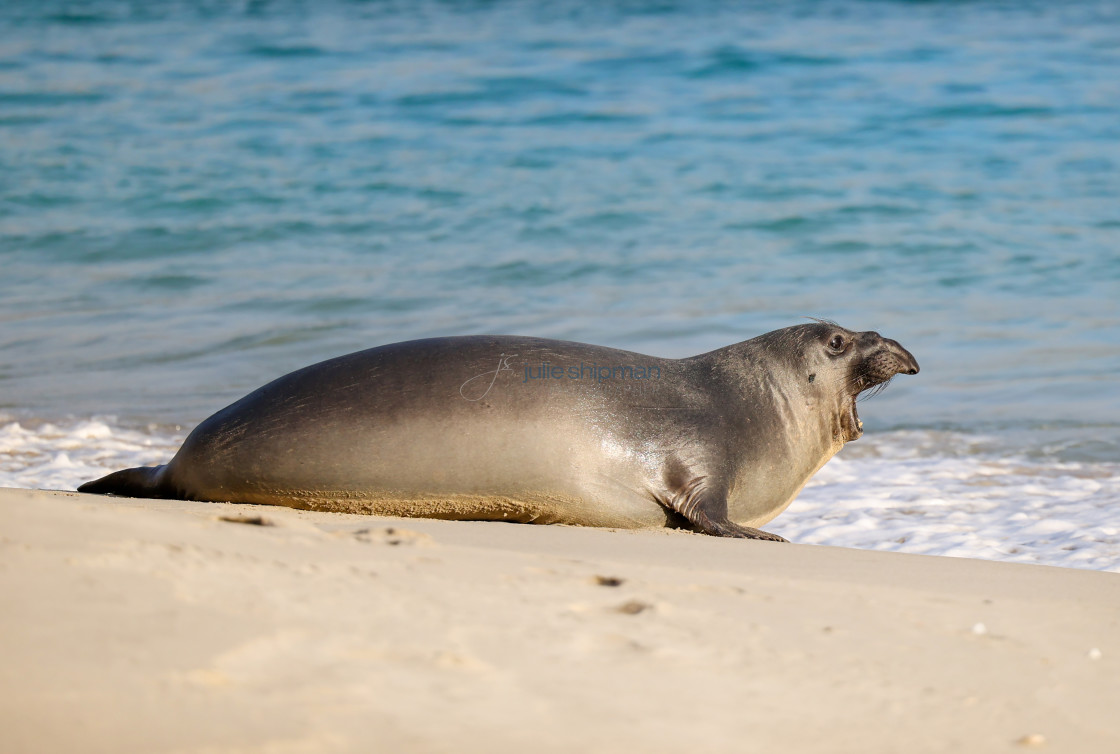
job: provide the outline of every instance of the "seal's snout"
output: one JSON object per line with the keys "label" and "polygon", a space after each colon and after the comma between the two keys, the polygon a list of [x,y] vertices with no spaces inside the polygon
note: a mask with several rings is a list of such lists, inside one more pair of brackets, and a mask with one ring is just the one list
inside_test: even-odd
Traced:
{"label": "seal's snout", "polygon": [[864,347],[864,359],[857,367],[859,378],[856,386],[861,390],[885,383],[898,374],[906,374],[913,375],[919,373],[919,366],[914,356],[896,341],[881,336],[874,332],[863,333],[860,340]]}
{"label": "seal's snout", "polygon": [[895,359],[897,363],[897,373],[901,373],[911,375],[919,374],[920,368],[914,356],[896,341],[888,339],[884,339],[884,343]]}

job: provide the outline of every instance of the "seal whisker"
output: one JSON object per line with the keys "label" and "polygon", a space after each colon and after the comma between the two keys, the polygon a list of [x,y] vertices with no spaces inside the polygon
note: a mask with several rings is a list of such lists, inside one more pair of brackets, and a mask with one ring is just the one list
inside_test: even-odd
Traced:
{"label": "seal whisker", "polygon": [[859,397],[861,401],[869,399],[881,393],[893,379],[893,376],[875,385]]}

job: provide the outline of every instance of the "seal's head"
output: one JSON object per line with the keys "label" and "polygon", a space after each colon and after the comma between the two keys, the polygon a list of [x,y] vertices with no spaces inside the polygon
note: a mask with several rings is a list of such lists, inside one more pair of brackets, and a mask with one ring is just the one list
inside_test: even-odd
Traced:
{"label": "seal's head", "polygon": [[815,404],[835,412],[837,439],[845,442],[857,439],[864,433],[856,408],[856,401],[863,392],[874,389],[880,390],[897,374],[918,374],[919,367],[914,356],[898,343],[873,331],[853,332],[825,320],[817,323],[789,328],[774,334],[793,335],[799,342],[801,359],[798,365],[803,372],[802,379],[809,383],[809,392]]}
{"label": "seal's head", "polygon": [[913,375],[919,373],[919,366],[914,356],[896,341],[883,337],[875,331],[852,332],[829,323],[819,323],[826,329],[820,336],[827,357],[839,366],[845,374],[845,409],[840,417],[845,442],[857,439],[863,434],[862,423],[857,414],[856,403],[859,396],[867,390],[880,391],[898,373]]}

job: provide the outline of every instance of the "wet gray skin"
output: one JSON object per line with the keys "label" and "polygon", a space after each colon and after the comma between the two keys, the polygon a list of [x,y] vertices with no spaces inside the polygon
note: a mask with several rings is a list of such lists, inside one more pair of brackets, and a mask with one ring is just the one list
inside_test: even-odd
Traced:
{"label": "wet gray skin", "polygon": [[591,345],[518,336],[477,336],[438,338],[391,344],[326,361],[278,378],[200,423],[168,465],[119,471],[78,488],[82,492],[164,498],[272,504],[308,509],[453,519],[500,520],[629,528],[683,526],[713,535],[782,540],[758,529],[788,506],[808,480],[841,446],[863,434],[856,410],[856,397],[900,374],[918,374],[918,363],[903,346],[874,332],[853,332],[824,321],[786,328],[688,359],[663,359]]}

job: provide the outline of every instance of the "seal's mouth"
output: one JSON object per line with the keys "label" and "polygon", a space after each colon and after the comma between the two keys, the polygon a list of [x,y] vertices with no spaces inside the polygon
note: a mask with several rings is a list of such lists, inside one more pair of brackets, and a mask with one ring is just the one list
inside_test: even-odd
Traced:
{"label": "seal's mouth", "polygon": [[871,397],[882,391],[896,374],[916,374],[920,371],[916,358],[895,341],[883,338],[881,347],[863,361],[853,378],[847,409],[842,416],[841,422],[846,441],[856,440],[863,435],[863,424],[858,415],[856,405],[861,395],[870,390],[865,397]]}
{"label": "seal's mouth", "polygon": [[857,405],[859,400],[872,397],[882,391],[891,380],[892,375],[878,382],[873,382],[864,374],[855,379],[853,389],[847,401],[846,410],[842,419],[842,423],[846,441],[858,440],[863,434],[863,424],[858,414]]}
{"label": "seal's mouth", "polygon": [[858,396],[858,392],[849,398],[848,403],[847,410],[842,417],[841,423],[845,441],[847,442],[859,439],[863,433],[863,424],[858,415],[856,404]]}

